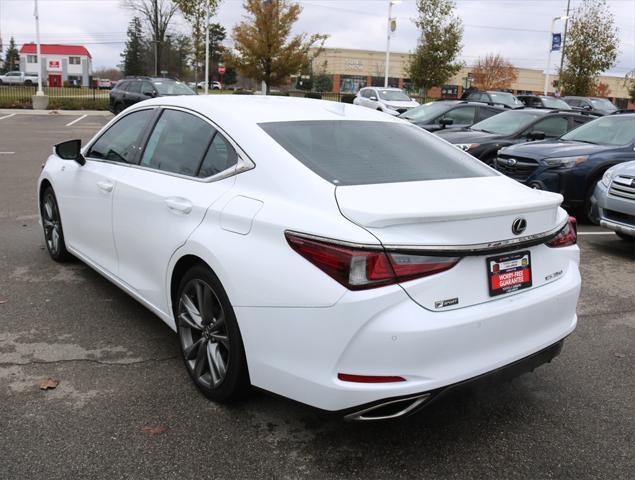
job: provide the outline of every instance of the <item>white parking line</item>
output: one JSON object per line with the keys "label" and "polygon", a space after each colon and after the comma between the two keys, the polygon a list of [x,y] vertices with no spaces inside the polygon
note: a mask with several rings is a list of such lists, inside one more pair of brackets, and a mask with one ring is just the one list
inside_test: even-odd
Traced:
{"label": "white parking line", "polygon": [[89,115],[83,115],[65,125],[68,127],[73,125],[83,119],[87,117]]}
{"label": "white parking line", "polygon": [[594,231],[582,232],[578,231],[577,234],[580,235],[612,235],[615,233],[612,231],[605,231],[607,232],[601,231]]}
{"label": "white parking line", "polygon": [[4,151],[0,151],[0,155],[12,155],[16,153],[14,152]]}
{"label": "white parking line", "polygon": [[16,115],[17,114],[14,113],[10,114],[0,117],[0,120],[6,119],[12,117]]}

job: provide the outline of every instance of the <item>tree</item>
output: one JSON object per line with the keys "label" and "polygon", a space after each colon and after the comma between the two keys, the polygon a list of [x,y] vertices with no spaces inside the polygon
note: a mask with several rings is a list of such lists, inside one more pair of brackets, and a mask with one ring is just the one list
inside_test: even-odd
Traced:
{"label": "tree", "polygon": [[123,76],[122,71],[117,68],[109,68],[103,67],[97,69],[93,71],[93,78],[100,78],[109,79],[113,81],[120,80]]}
{"label": "tree", "polygon": [[15,43],[14,37],[11,37],[6,52],[3,67],[4,72],[19,70],[19,53]]}
{"label": "tree", "polygon": [[[299,17],[302,10],[299,4],[283,0],[245,0],[243,6],[247,12],[246,18],[233,28],[235,51],[226,53],[226,61],[239,70],[243,75],[256,80],[265,82],[267,94],[272,85],[278,85],[287,79],[290,75],[299,73],[309,65],[313,57],[320,53],[327,36],[319,34],[307,35],[306,33],[290,36],[292,27]],[[311,55],[310,49],[317,46]]]}
{"label": "tree", "polygon": [[462,48],[461,42],[463,31],[462,21],[454,14],[454,0],[417,0],[418,17],[414,21],[416,25],[421,31],[420,40],[406,69],[415,88],[422,88],[425,94],[430,87],[443,85],[462,68],[462,63],[456,60]]}
{"label": "tree", "polygon": [[327,74],[319,74],[314,78],[313,85],[314,89],[318,92],[331,92],[333,87],[333,82],[331,76]]}
{"label": "tree", "polygon": [[158,76],[162,68],[162,54],[163,46],[168,28],[173,17],[178,10],[178,6],[171,0],[122,0],[124,7],[128,8],[137,12],[140,16],[148,25],[152,34],[151,38],[154,63],[155,63],[154,74]]}
{"label": "tree", "polygon": [[144,47],[141,20],[135,16],[131,21],[128,28],[126,45],[124,50],[121,55],[122,59],[121,67],[125,75],[142,75],[146,73],[145,68],[144,61],[146,57],[146,50]]}
{"label": "tree", "polygon": [[614,66],[617,56],[619,40],[617,27],[615,25],[614,18],[605,0],[583,0],[582,4],[572,12],[567,39],[564,63],[559,76],[562,89],[567,95],[577,95],[584,96],[592,94],[596,87],[599,75]]}
{"label": "tree", "polygon": [[512,83],[517,79],[517,74],[516,70],[510,62],[499,54],[488,54],[483,58],[479,58],[476,64],[472,70],[473,78],[473,86],[480,90],[500,90],[510,88]]}
{"label": "tree", "polygon": [[[199,66],[204,62],[205,52],[206,24],[209,20],[208,15],[208,0],[174,0],[180,10],[185,20],[190,24],[192,33],[191,34],[193,53],[194,81],[198,83],[198,74]],[[217,0],[209,0],[209,13],[210,17],[215,11],[217,6]]]}
{"label": "tree", "polygon": [[612,92],[608,84],[601,82],[599,82],[596,86],[593,92],[593,95],[599,97],[608,97]]}

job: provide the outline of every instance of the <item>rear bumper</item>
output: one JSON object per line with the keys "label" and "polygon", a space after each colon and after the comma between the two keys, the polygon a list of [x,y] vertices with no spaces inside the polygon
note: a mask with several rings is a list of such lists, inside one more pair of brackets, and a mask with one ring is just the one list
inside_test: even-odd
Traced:
{"label": "rear bumper", "polygon": [[[338,412],[347,411],[385,400],[431,392],[486,374],[530,356],[560,341],[574,330],[577,322],[576,307],[580,290],[580,277],[576,262],[571,260],[565,274],[556,281],[521,293],[505,295],[485,303],[443,312],[433,312],[418,305],[397,285],[369,291],[348,292],[333,307],[319,308],[235,307],[244,342],[251,381],[254,386],[323,410]],[[406,381],[376,384],[345,382],[337,378],[338,374],[402,376]]]}

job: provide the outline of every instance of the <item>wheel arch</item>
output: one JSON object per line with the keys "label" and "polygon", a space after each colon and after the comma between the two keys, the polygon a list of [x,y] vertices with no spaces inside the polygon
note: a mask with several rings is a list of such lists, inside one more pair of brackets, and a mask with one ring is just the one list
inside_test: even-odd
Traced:
{"label": "wheel arch", "polygon": [[176,261],[170,273],[169,290],[169,297],[171,310],[172,310],[181,280],[186,273],[188,271],[196,265],[201,265],[208,268],[213,272],[213,270],[208,263],[198,256],[193,254],[185,254]]}

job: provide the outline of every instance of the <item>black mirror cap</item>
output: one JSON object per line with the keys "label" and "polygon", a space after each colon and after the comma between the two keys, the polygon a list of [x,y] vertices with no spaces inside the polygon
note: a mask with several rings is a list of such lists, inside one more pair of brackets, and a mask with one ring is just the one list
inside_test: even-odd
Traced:
{"label": "black mirror cap", "polygon": [[453,125],[454,122],[453,119],[444,117],[439,120],[439,123],[444,129],[446,126]]}
{"label": "black mirror cap", "polygon": [[75,140],[71,140],[64,142],[55,145],[55,154],[60,158],[64,160],[71,160],[75,161],[81,165],[85,165],[85,159],[81,153],[81,142],[80,138]]}
{"label": "black mirror cap", "polygon": [[529,132],[528,139],[531,140],[535,140],[533,141],[540,140],[544,140],[546,137],[544,132],[540,131],[535,131],[530,133]]}

